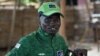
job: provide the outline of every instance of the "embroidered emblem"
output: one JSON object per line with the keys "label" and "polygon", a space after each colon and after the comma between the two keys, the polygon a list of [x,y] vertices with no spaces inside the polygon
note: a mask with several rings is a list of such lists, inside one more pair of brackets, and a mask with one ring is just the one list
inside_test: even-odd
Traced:
{"label": "embroidered emblem", "polygon": [[55,8],[57,7],[53,4],[51,4],[50,3],[49,8]]}
{"label": "embroidered emblem", "polygon": [[18,48],[22,45],[18,43],[17,43],[15,46],[15,48]]}
{"label": "embroidered emblem", "polygon": [[45,56],[45,53],[40,53],[37,55],[41,56]]}
{"label": "embroidered emblem", "polygon": [[63,56],[63,50],[59,50],[58,52],[57,50],[57,56]]}

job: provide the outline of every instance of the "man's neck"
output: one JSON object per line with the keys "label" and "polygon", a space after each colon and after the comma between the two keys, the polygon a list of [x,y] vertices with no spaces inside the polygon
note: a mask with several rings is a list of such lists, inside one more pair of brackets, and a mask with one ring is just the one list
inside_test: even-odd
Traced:
{"label": "man's neck", "polygon": [[48,33],[53,37],[57,34],[52,33]]}

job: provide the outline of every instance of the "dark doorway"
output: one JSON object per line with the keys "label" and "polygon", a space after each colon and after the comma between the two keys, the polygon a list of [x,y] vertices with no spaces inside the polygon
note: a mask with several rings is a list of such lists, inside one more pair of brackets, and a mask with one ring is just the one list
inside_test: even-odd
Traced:
{"label": "dark doorway", "polygon": [[78,2],[78,0],[66,0],[66,5],[70,6],[75,5],[73,6],[77,6]]}

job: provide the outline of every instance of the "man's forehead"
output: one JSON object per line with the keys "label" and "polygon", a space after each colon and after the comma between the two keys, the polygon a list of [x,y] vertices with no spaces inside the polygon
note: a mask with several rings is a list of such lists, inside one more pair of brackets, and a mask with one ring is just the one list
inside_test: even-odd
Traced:
{"label": "man's forehead", "polygon": [[57,18],[58,17],[59,19],[60,15],[61,14],[54,14],[48,17],[49,18]]}
{"label": "man's forehead", "polygon": [[57,14],[53,14],[50,16],[45,16],[43,15],[39,18],[42,20],[48,20],[52,19],[56,20],[60,19],[60,14],[56,13]]}

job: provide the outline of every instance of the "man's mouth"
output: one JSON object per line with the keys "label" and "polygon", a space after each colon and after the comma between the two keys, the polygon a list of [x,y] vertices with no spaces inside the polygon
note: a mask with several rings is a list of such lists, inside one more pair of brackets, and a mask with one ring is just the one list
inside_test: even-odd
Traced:
{"label": "man's mouth", "polygon": [[52,30],[56,30],[56,28],[51,28]]}

